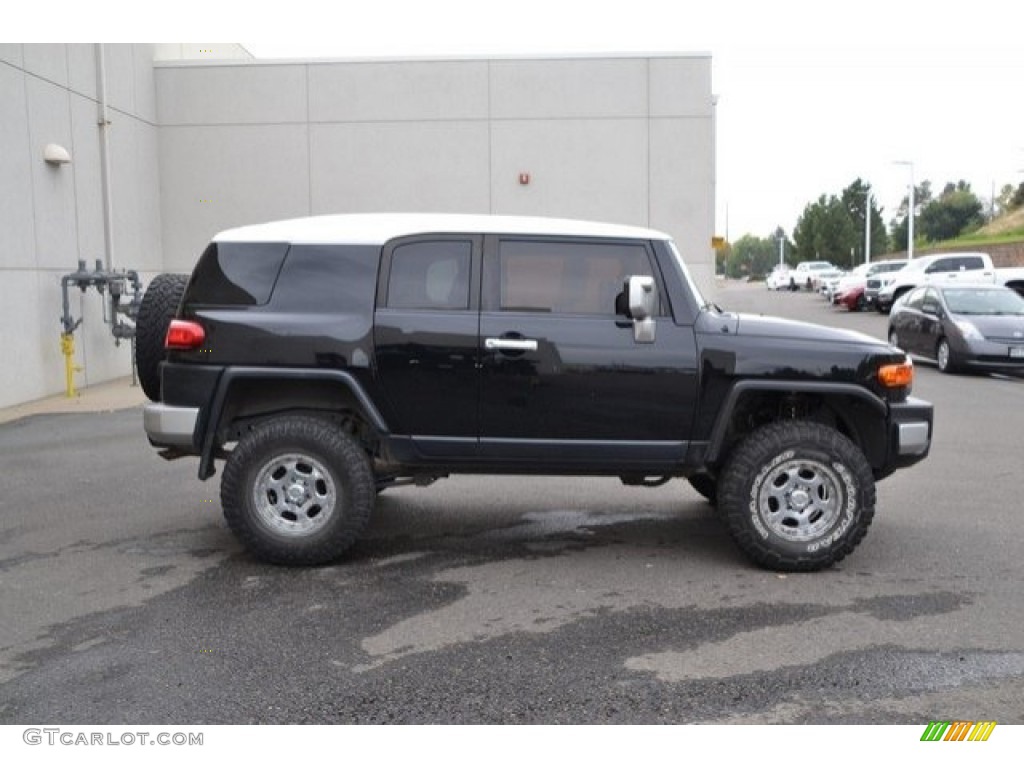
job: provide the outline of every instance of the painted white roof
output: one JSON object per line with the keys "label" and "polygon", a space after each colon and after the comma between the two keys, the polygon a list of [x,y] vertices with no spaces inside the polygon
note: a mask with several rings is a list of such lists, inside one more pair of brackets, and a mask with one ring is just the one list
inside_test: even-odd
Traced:
{"label": "painted white roof", "polygon": [[671,239],[667,234],[650,229],[614,224],[553,218],[463,214],[390,213],[328,215],[278,221],[236,228],[221,232],[212,239],[216,242],[280,242],[314,244],[345,243],[379,245],[397,237],[424,234],[491,234],[579,236],[660,240]]}

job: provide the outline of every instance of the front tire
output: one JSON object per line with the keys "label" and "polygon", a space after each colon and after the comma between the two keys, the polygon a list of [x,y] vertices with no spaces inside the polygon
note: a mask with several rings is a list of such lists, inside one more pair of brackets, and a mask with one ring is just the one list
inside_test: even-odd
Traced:
{"label": "front tire", "polygon": [[375,481],[365,452],[353,439],[334,424],[318,418],[303,416],[286,416],[264,421],[242,436],[225,465],[221,488],[222,509],[229,526],[248,550],[261,560],[284,565],[319,565],[337,560],[353,545],[368,523],[375,499]]}
{"label": "front tire", "polygon": [[765,425],[747,436],[732,453],[718,481],[719,509],[737,546],[757,565],[775,570],[795,572],[820,570],[839,562],[859,545],[873,519],[876,494],[872,470],[858,447],[833,428],[813,422],[789,421]]}

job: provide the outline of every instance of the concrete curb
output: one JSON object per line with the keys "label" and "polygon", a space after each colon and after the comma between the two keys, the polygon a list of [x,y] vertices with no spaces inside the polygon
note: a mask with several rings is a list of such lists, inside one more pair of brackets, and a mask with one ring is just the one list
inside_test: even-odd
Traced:
{"label": "concrete curb", "polygon": [[62,394],[6,408],[0,409],[0,424],[6,423],[32,415],[66,413],[92,413],[118,410],[141,406],[147,399],[140,386],[131,384],[131,376],[115,380],[81,389],[75,398],[68,398]]}

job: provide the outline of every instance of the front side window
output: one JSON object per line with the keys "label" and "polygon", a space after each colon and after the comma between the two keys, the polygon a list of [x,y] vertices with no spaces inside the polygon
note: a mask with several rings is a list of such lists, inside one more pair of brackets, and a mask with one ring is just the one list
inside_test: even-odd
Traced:
{"label": "front side window", "polygon": [[954,271],[956,268],[955,264],[956,260],[951,258],[937,259],[933,264],[926,268],[925,272],[930,274],[934,273]]}
{"label": "front side window", "polygon": [[386,306],[393,309],[456,310],[469,308],[472,243],[468,241],[430,241],[410,243],[398,246],[392,251]]}
{"label": "front side window", "polygon": [[635,275],[652,276],[651,264],[646,248],[640,243],[624,243],[543,242],[503,240],[499,250],[499,309],[506,311],[536,312],[561,314],[616,315],[616,296],[622,291],[625,278]]}

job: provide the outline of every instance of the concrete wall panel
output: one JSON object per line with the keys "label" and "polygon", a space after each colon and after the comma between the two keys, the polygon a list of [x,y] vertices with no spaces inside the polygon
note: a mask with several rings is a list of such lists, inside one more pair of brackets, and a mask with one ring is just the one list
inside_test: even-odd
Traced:
{"label": "concrete wall panel", "polygon": [[[5,407],[41,397],[47,390],[43,381],[44,361],[47,344],[56,344],[59,354],[59,325],[56,321],[59,311],[54,315],[51,307],[45,307],[40,299],[38,273],[34,270],[3,270],[5,299],[0,306],[0,318],[8,328],[18,328],[18,333],[4,333],[0,345],[6,363],[0,366],[0,407]],[[53,335],[42,333],[41,317],[49,316],[53,323]]]}
{"label": "concrete wall panel", "polygon": [[654,58],[650,62],[650,113],[652,117],[698,117],[711,118],[713,113],[713,104],[709,96],[708,87],[711,81],[711,61],[709,57]]}
{"label": "concrete wall panel", "polygon": [[153,77],[153,44],[134,44],[131,48],[132,59],[133,89],[133,115],[140,120],[155,126],[157,120],[156,94]]}
{"label": "concrete wall panel", "polygon": [[[603,220],[636,225],[648,225],[647,144],[647,121],[642,119],[617,119],[613,120],[551,120],[499,121],[493,125],[492,176],[493,212],[504,214],[543,215]],[[529,185],[519,184],[520,173],[530,174]]]}
{"label": "concrete wall panel", "polygon": [[136,96],[133,46],[129,44],[103,44],[106,75],[106,94],[109,107],[120,112],[130,115],[136,114]]}
{"label": "concrete wall panel", "polygon": [[[73,93],[70,98],[70,106],[72,129],[72,153],[75,183],[77,246],[75,259],[86,259],[90,264],[103,256],[104,245],[99,140],[99,129],[97,123],[97,107],[95,101]],[[70,262],[67,271],[74,271],[74,263]]]}
{"label": "concrete wall panel", "polygon": [[75,216],[75,163],[52,167],[43,160],[43,148],[50,143],[56,143],[71,151],[72,137],[68,91],[34,76],[26,80],[30,138],[29,159],[32,175],[33,203],[36,221],[35,233],[36,263],[38,267],[60,269],[69,265],[73,266],[77,259],[77,240]]}
{"label": "concrete wall panel", "polygon": [[[29,132],[26,78],[22,71],[6,66],[0,66],[0,121],[0,270],[32,268],[36,264],[32,168],[33,162]],[[37,161],[41,163],[41,150]]]}
{"label": "concrete wall panel", "polygon": [[647,60],[639,58],[610,58],[604,59],[507,60],[491,62],[492,117],[497,119],[606,117],[610,118],[641,117],[647,114]]}
{"label": "concrete wall panel", "polygon": [[97,73],[95,44],[70,44],[66,46],[67,50],[69,75],[69,89],[78,94],[93,100],[97,99]]}
{"label": "concrete wall panel", "polygon": [[23,68],[24,64],[23,48],[23,44],[7,43],[0,43],[0,62],[7,62],[19,68]]}
{"label": "concrete wall panel", "polygon": [[343,65],[331,64],[310,64],[309,69],[309,118],[311,122],[367,122],[425,120],[459,120],[486,119],[488,112],[488,66],[486,62],[372,62]]}
{"label": "concrete wall panel", "polygon": [[158,121],[161,126],[304,123],[307,115],[306,64],[267,66],[166,66],[155,69]]}
{"label": "concrete wall panel", "polygon": [[65,44],[42,44],[36,43],[22,45],[23,59],[23,67],[27,72],[56,85],[64,87],[68,86],[68,62]]}
{"label": "concrete wall panel", "polygon": [[488,212],[488,138],[486,122],[428,122],[424,123],[347,124],[311,125],[312,185],[313,214],[358,211],[411,211]]}

